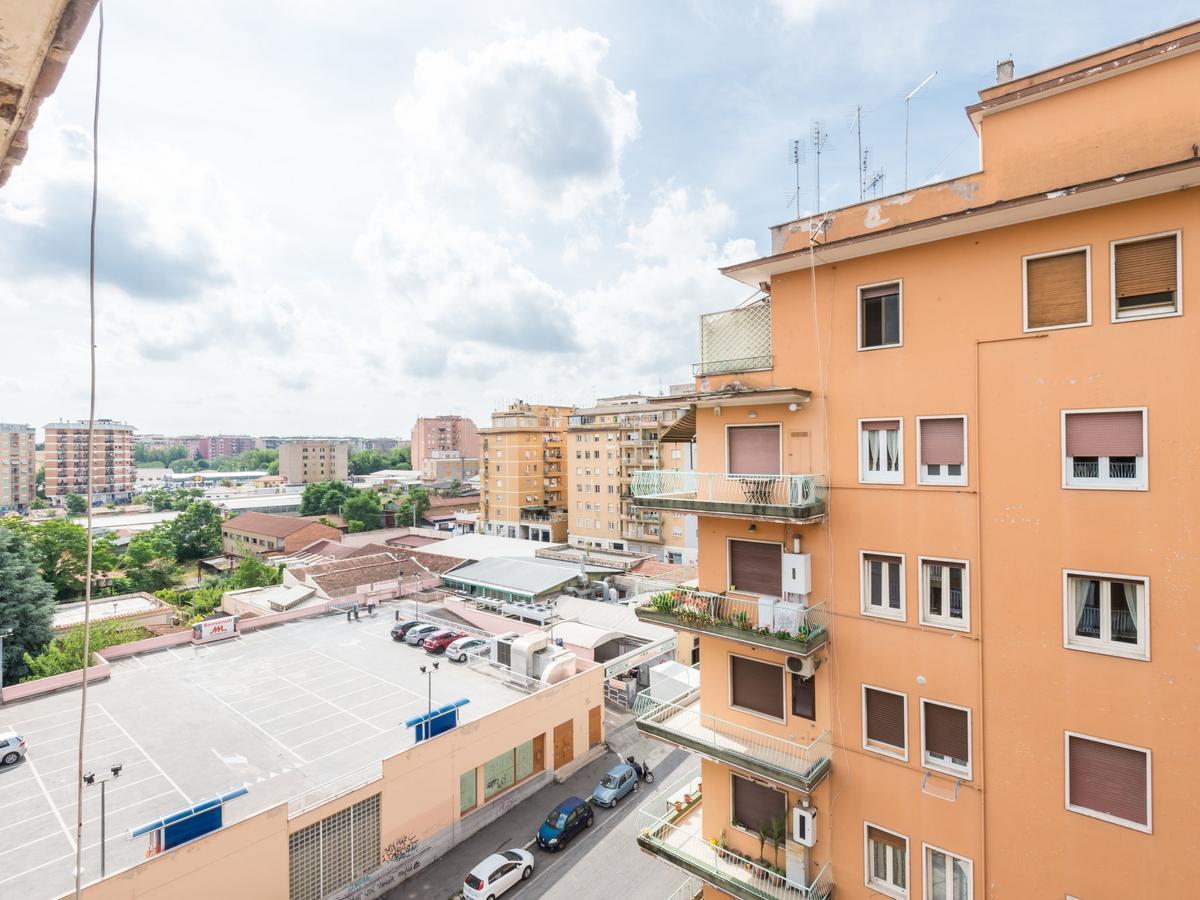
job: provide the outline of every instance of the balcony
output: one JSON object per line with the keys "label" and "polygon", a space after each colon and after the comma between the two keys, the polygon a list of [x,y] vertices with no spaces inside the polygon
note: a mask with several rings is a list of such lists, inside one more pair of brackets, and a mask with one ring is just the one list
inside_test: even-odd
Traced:
{"label": "balcony", "polygon": [[521,508],[519,516],[519,521],[524,522],[543,524],[564,522],[566,518],[565,513],[553,511],[541,507],[535,508],[530,508]]}
{"label": "balcony", "polygon": [[804,523],[824,517],[827,489],[820,475],[734,475],[722,473],[704,473],[682,470],[657,470],[634,473],[631,488],[635,504],[645,508],[681,510],[719,516]]}
{"label": "balcony", "polygon": [[831,735],[827,731],[807,745],[735,724],[701,712],[698,698],[684,704],[656,700],[644,691],[636,697],[633,709],[638,729],[650,736],[691,750],[805,793],[810,793],[830,771],[832,753]]}
{"label": "balcony", "polygon": [[768,370],[773,367],[770,300],[766,299],[746,306],[702,315],[700,321],[701,361],[693,365],[693,373],[698,377]]}
{"label": "balcony", "polygon": [[648,602],[636,608],[636,615],[640,619],[687,631],[707,634],[798,656],[809,656],[828,641],[828,614],[824,603],[807,606],[774,598],[746,597],[714,594],[683,587],[652,595]]}

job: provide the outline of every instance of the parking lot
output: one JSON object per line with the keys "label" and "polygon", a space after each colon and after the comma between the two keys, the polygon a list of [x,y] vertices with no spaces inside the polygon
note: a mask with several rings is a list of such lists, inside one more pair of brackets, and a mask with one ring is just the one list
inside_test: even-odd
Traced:
{"label": "parking lot", "polygon": [[[122,764],[121,776],[107,784],[106,846],[108,874],[143,860],[147,847],[146,838],[128,839],[127,829],[244,784],[250,792],[227,807],[227,821],[237,820],[411,746],[414,738],[402,722],[428,707],[427,681],[417,668],[429,658],[418,649],[393,642],[388,634],[393,618],[382,614],[349,623],[340,615],[306,620],[256,631],[219,644],[166,650],[114,662],[112,679],[90,686],[84,768],[106,776],[111,765]],[[0,770],[0,897],[54,898],[72,888],[79,693],[78,689],[0,708],[0,729],[23,733],[29,748],[25,761]],[[471,702],[461,710],[464,722],[474,720],[523,696],[496,679],[445,661],[432,679],[433,706],[467,696]],[[83,865],[84,883],[99,878],[100,787],[85,787]]]}

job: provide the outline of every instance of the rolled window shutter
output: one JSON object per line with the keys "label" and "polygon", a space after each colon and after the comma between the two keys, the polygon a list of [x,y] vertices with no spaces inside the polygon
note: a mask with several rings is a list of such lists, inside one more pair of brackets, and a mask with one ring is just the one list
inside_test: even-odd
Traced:
{"label": "rolled window shutter", "polygon": [[906,748],[905,707],[905,700],[903,696],[868,688],[866,692],[866,730],[868,740],[886,744],[901,749]]}
{"label": "rolled window shutter", "polygon": [[730,584],[737,590],[777,597],[782,596],[782,549],[781,544],[732,540],[730,544]]}
{"label": "rolled window shutter", "polygon": [[1143,825],[1148,821],[1146,799],[1148,758],[1146,752],[1116,746],[1071,735],[1068,739],[1068,756],[1071,804]]}
{"label": "rolled window shutter", "polygon": [[752,831],[761,830],[770,834],[770,821],[776,818],[787,818],[787,796],[784,792],[768,787],[735,774],[733,778],[733,817]]}
{"label": "rolled window shutter", "polygon": [[868,299],[892,296],[898,296],[899,292],[899,283],[891,283],[874,287],[860,289],[860,297],[863,299]]}
{"label": "rolled window shutter", "polygon": [[784,718],[784,687],[782,667],[739,656],[730,656],[731,698],[734,705],[779,718]]}
{"label": "rolled window shutter", "polygon": [[1084,323],[1088,320],[1087,299],[1087,254],[1083,250],[1070,253],[1026,260],[1027,317],[1029,329]]}
{"label": "rolled window shutter", "polygon": [[925,745],[926,751],[958,759],[970,761],[969,719],[966,711],[927,702],[924,706]]}
{"label": "rolled window shutter", "polygon": [[899,426],[899,420],[882,420],[866,421],[861,424],[864,431],[881,430],[898,430]]}
{"label": "rolled window shutter", "polygon": [[904,839],[899,836],[868,825],[868,837],[873,842],[888,846],[902,852],[906,851],[906,845]]}
{"label": "rolled window shutter", "polygon": [[952,419],[928,419],[920,421],[921,437],[921,465],[962,465],[964,461],[964,420],[960,418]]}
{"label": "rolled window shutter", "polygon": [[1066,417],[1066,452],[1069,457],[1079,456],[1138,457],[1144,455],[1143,438],[1143,415],[1141,411],[1125,411],[1121,412],[1069,413]]}
{"label": "rolled window shutter", "polygon": [[728,472],[732,474],[780,474],[781,469],[780,450],[781,446],[779,426],[767,426],[733,427],[728,429]]}
{"label": "rolled window shutter", "polygon": [[1140,241],[1120,244],[1115,247],[1115,288],[1118,301],[1151,295],[1173,294],[1177,288],[1177,241],[1174,235]]}

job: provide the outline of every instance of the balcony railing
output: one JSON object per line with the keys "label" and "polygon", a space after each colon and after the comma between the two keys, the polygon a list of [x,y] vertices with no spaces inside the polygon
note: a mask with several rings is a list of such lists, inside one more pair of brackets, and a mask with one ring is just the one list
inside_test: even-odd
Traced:
{"label": "balcony railing", "polygon": [[701,361],[693,365],[694,374],[699,377],[770,369],[773,364],[772,351],[771,306],[769,300],[763,300],[743,307],[702,315],[700,322],[700,339]]}
{"label": "balcony railing", "polygon": [[685,470],[654,470],[634,473],[631,486],[635,503],[642,507],[688,510],[716,515],[808,522],[824,515],[827,489],[821,476],[809,474],[795,475],[737,475],[722,473],[704,473]]}
{"label": "balcony railing", "polygon": [[698,699],[685,705],[654,699],[645,691],[636,697],[633,709],[638,728],[647,734],[727,763],[806,793],[811,792],[829,771],[833,749],[830,733],[826,731],[808,745],[781,738],[701,712]]}
{"label": "balcony railing", "polygon": [[808,606],[772,597],[749,597],[708,593],[681,587],[653,594],[646,603],[636,608],[637,618],[671,627],[723,637],[731,640],[802,656],[809,655],[827,642],[829,617],[824,602]]}

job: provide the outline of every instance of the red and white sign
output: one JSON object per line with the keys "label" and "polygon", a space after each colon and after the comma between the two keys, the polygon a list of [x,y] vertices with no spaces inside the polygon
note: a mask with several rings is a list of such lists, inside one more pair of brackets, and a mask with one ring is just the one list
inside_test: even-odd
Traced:
{"label": "red and white sign", "polygon": [[193,625],[193,634],[192,639],[193,643],[204,643],[236,636],[238,619],[235,615],[219,619],[207,620]]}

